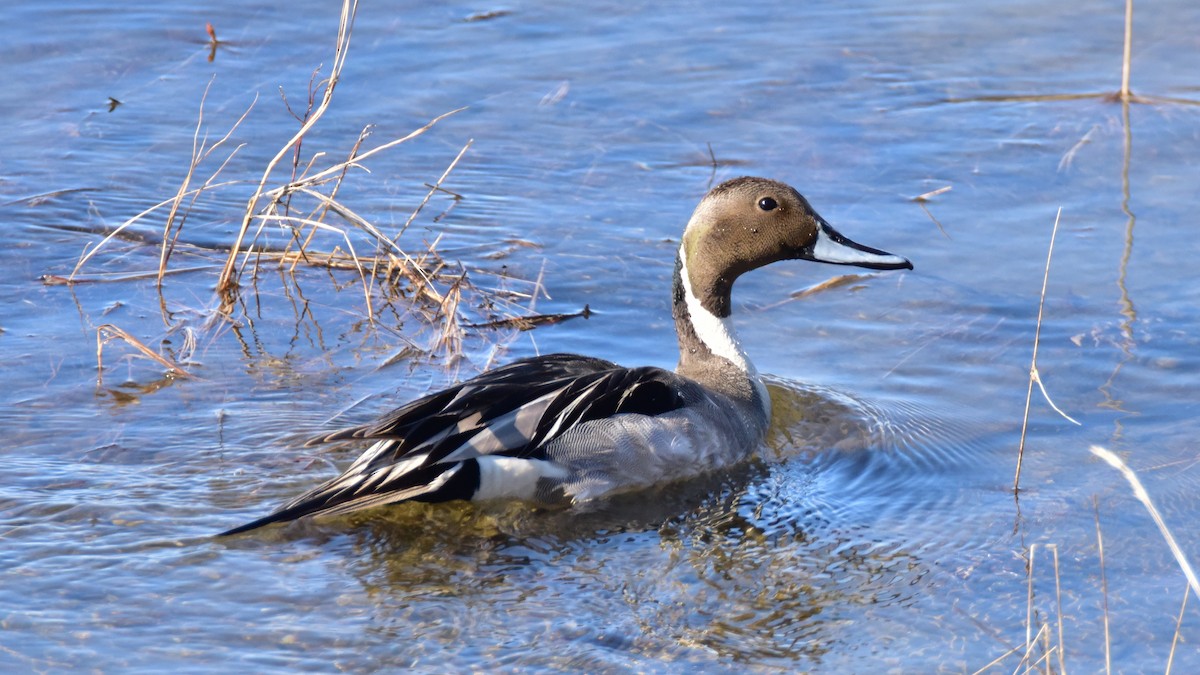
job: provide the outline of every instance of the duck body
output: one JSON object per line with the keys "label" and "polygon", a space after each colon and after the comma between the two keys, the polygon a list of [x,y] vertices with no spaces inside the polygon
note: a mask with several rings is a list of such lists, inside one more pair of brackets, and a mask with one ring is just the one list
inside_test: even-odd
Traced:
{"label": "duck body", "polygon": [[403,501],[425,501],[518,499],[544,503],[583,503],[617,493],[687,478],[743,461],[760,446],[770,420],[770,397],[730,323],[732,284],[741,273],[781,260],[800,259],[881,269],[912,269],[906,259],[854,243],[833,230],[792,187],[762,178],[739,178],[716,186],[700,203],[685,229],[674,270],[673,313],[679,338],[680,360],[675,372],[655,367],[623,367],[605,360],[570,354],[554,354],[519,360],[411,402],[369,424],[330,433],[311,442],[360,439],[374,442],[343,474],[290,501],[271,514],[222,534],[234,534],[272,523],[316,515],[336,515]]}

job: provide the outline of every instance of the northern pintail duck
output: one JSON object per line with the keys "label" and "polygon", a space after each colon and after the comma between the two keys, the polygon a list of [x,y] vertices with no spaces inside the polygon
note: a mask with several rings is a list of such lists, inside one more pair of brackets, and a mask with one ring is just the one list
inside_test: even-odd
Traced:
{"label": "northern pintail duck", "polygon": [[566,353],[522,359],[409,403],[370,424],[331,433],[312,442],[359,439],[376,441],[341,475],[296,498],[269,515],[224,533],[235,534],[271,523],[318,515],[336,515],[407,500],[426,501],[516,499],[545,503],[582,503],[612,494],[694,476],[744,460],[762,443],[771,416],[768,391],[740,344],[731,321],[731,286],[741,274],[777,261],[795,259],[879,269],[913,269],[907,259],[855,243],[837,232],[790,185],[746,176],[720,184],[703,198],[685,228],[674,269],[673,310],[681,356],[674,372],[655,367],[626,368],[605,360]]}

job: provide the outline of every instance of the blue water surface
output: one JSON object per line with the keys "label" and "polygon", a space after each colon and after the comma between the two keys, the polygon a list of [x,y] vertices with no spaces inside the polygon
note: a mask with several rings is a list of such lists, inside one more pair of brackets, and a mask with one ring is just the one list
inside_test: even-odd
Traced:
{"label": "blue water surface", "polygon": [[[174,3],[102,8],[78,0],[1,8],[0,221],[5,233],[0,282],[0,430],[0,666],[7,671],[433,671],[744,672],[1011,671],[1034,661],[1090,672],[1105,668],[1106,641],[1118,671],[1159,671],[1199,669],[1197,598],[1180,613],[1187,583],[1175,558],[1121,476],[1087,452],[1092,443],[1114,449],[1141,477],[1186,557],[1200,557],[1197,459],[1200,296],[1194,228],[1200,132],[1200,5],[1179,0],[1136,7],[1130,105],[1106,97],[1120,86],[1124,7],[1115,2],[699,4],[695,3],[371,3],[361,5],[329,110],[267,179],[267,188],[345,160],[365,129],[360,152],[404,136],[457,109],[423,134],[348,169],[336,199],[417,256],[445,262],[437,292],[460,293],[455,334],[408,284],[371,281],[371,308],[356,270],[250,258],[237,303],[222,317],[216,282],[250,197],[334,66],[339,9],[327,2]],[[668,288],[679,234],[696,202],[714,183],[748,173],[793,183],[831,223],[856,240],[910,257],[914,272],[870,273],[820,266],[782,263],[742,278],[733,298],[742,340],[771,384],[775,420],[760,458],[727,474],[622,498],[591,512],[545,512],[526,506],[413,505],[220,540],[211,535],[262,514],[347,466],[357,448],[305,447],[305,440],[513,358],[562,350],[669,368],[677,359]],[[1024,447],[1020,500],[1012,496],[1046,255],[1058,220],[1038,349],[1038,372],[1049,396],[1078,426],[1055,412],[1035,386]],[[376,255],[372,240],[335,213],[312,250]],[[182,223],[161,286],[156,279],[169,204],[183,183],[205,192],[181,202]],[[588,306],[593,315],[526,331],[469,325],[535,313],[575,313]],[[122,330],[194,375],[175,378],[105,326]],[[269,252],[285,248],[293,232],[269,222],[257,242]]]}

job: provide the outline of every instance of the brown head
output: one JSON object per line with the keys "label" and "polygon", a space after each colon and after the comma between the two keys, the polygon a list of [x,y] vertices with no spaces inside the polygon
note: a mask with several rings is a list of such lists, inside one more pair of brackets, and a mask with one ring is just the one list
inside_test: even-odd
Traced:
{"label": "brown head", "polygon": [[685,265],[693,296],[716,317],[730,316],[730,293],[734,281],[743,273],[781,260],[798,259],[879,269],[912,269],[911,263],[904,258],[855,243],[836,232],[795,189],[783,183],[763,178],[743,177],[724,182],[711,190],[695,210],[685,230],[680,255],[680,264]]}

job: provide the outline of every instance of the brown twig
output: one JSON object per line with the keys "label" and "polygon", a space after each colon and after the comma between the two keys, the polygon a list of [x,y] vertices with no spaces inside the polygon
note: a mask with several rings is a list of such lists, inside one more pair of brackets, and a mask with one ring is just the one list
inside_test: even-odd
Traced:
{"label": "brown twig", "polygon": [[102,384],[103,370],[102,354],[104,346],[113,339],[118,339],[122,340],[144,355],[168,369],[172,375],[183,378],[191,378],[195,377],[182,368],[168,360],[122,329],[112,324],[103,324],[97,328],[97,350],[98,384]]}
{"label": "brown twig", "polygon": [[1153,503],[1148,492],[1144,487],[1137,475],[1119,456],[1107,449],[1097,445],[1091,445],[1089,450],[1121,473],[1133,490],[1135,498],[1143,505],[1155,523],[1194,592],[1200,596],[1200,581],[1183,551],[1170,531],[1160,513]]}
{"label": "brown twig", "polygon": [[913,198],[912,201],[923,203],[928,201],[937,196],[952,190],[952,186],[945,186],[929,192],[924,193]]}
{"label": "brown twig", "polygon": [[1034,617],[1034,575],[1036,556],[1037,544],[1035,543],[1030,546],[1027,567],[1027,596],[1025,650],[1025,660],[1027,661],[1036,641],[1033,633]]}
{"label": "brown twig", "polygon": [[[99,242],[94,246],[86,248],[67,279],[72,282],[81,268],[102,248],[111,240],[121,235],[123,231],[151,213],[176,201],[179,195],[159,202],[147,208],[124,221],[110,232]],[[226,181],[221,183],[204,186],[190,190],[184,193],[185,196],[195,195],[205,191],[239,184],[244,181]]]}
{"label": "brown twig", "polygon": [[[344,164],[344,169],[337,176],[327,198],[322,195],[318,200],[319,204],[308,217],[312,220],[322,221],[332,205],[337,204],[336,197],[347,174],[363,142],[369,134],[370,127],[366,127],[361,131]],[[311,228],[308,237],[298,247],[302,258],[306,258],[306,249],[316,234],[318,228]],[[292,192],[288,192],[286,198],[282,200],[285,205],[285,213],[290,212],[290,207]],[[296,184],[296,164],[294,164],[292,184]],[[291,270],[294,270],[299,261],[292,263]],[[299,239],[298,232],[293,239],[293,243]],[[280,200],[272,201],[272,205],[278,204]],[[300,148],[297,144],[297,153]],[[298,153],[296,161],[298,164]]]}
{"label": "brown twig", "polygon": [[[257,101],[257,95],[247,109],[230,128],[225,135],[210,147],[205,148],[206,139],[201,141],[200,136],[204,118],[204,106],[213,81],[211,78],[201,98],[197,122],[193,137],[193,147],[190,164],[169,211],[164,229],[161,245],[157,284],[160,288],[166,269],[168,260],[182,229],[183,217],[175,227],[175,220],[184,197],[190,194],[192,198],[189,211],[204,189],[209,187],[243,145],[237,146],[206,181],[200,190],[189,192],[188,188],[195,171],[201,162],[229,139],[234,132],[247,117]],[[172,227],[175,233],[172,237]]]}
{"label": "brown twig", "polygon": [[1040,334],[1043,320],[1044,304],[1053,252],[1054,244],[1061,215],[1061,207],[1057,213],[1053,228],[1044,271],[1043,285],[1041,289],[1031,362],[1030,373],[1018,451],[1016,470],[1012,489],[1015,495],[1019,490],[1019,482],[1022,468],[1033,385],[1037,383],[1046,399],[1054,410],[1067,419],[1075,424],[1079,423],[1061,411],[1050,398],[1043,385],[1037,369],[1037,358],[1040,341]]}
{"label": "brown twig", "polygon": [[581,317],[585,319],[590,318],[591,313],[590,306],[586,305],[580,312],[570,313],[540,314],[529,316],[515,316],[502,319],[475,324],[465,324],[464,328],[479,329],[499,329],[514,328],[521,331],[527,331],[541,326],[557,324],[568,320]]}
{"label": "brown twig", "polygon": [[241,245],[257,213],[257,205],[263,194],[267,183],[276,166],[293,146],[301,140],[323,115],[328,108],[335,88],[340,78],[347,54],[353,23],[357,8],[357,0],[343,0],[336,43],[334,60],[329,77],[326,83],[321,102],[296,133],[268,163],[257,188],[247,204],[243,220],[217,284],[217,290],[224,298],[223,305],[229,305],[229,297],[236,283],[234,276],[237,258],[241,250]]}
{"label": "brown twig", "polygon": [[1122,64],[1122,82],[1120,92],[1120,99],[1126,102],[1130,101],[1131,97],[1130,85],[1131,65],[1132,24],[1133,16],[1133,0],[1126,0],[1125,7],[1125,19],[1124,46]]}
{"label": "brown twig", "polygon": [[1057,544],[1051,544],[1046,547],[1051,548],[1053,555],[1053,559],[1055,583],[1055,594],[1057,629],[1057,640],[1058,642],[1057,651],[1059,671],[1060,675],[1066,675],[1065,660],[1065,648],[1063,622],[1061,579],[1059,565],[1059,558]]}
{"label": "brown twig", "polygon": [[[251,206],[264,197],[269,198],[272,206],[288,195],[297,192],[304,192],[318,200],[328,208],[369,234],[405,259],[410,260],[409,254],[364,219],[356,216],[348,208],[314,189],[318,185],[337,180],[348,167],[357,165],[371,156],[421,135],[445,118],[464,109],[460,108],[440,115],[422,127],[402,137],[388,142],[320,171],[304,175],[297,180],[276,188],[266,190],[263,181],[260,186]],[[220,290],[222,280],[232,279],[236,286],[236,277],[241,274],[251,255],[261,253],[252,245],[242,249],[251,222],[258,221],[258,226],[251,241],[256,241],[265,225],[263,216],[273,216],[270,205],[266,214],[252,213],[248,210],[241,228],[230,250],[218,286]],[[244,254],[243,262],[234,276],[226,276],[239,255]],[[227,302],[232,297],[227,293],[221,293]],[[307,122],[312,123],[316,118],[315,112]],[[227,283],[224,289],[231,290]],[[277,162],[280,155],[273,161]]]}
{"label": "brown twig", "polygon": [[1187,607],[1188,598],[1192,591],[1190,584],[1185,588],[1185,591],[1178,616],[1167,663],[1165,668],[1164,675],[1170,675],[1171,670],[1176,649],[1180,637],[1183,618]]}
{"label": "brown twig", "polygon": [[429,190],[419,205],[415,208],[397,234],[393,237],[393,241],[399,239],[407,230],[435,192],[439,190],[442,184],[454,169],[473,143],[473,139],[469,139],[443,173]]}
{"label": "brown twig", "polygon": [[1099,518],[1098,499],[1093,495],[1093,506],[1096,532],[1103,599],[1103,620],[1105,655],[1105,671],[1107,675],[1111,675],[1111,648],[1109,615],[1108,590],[1102,533]]}

